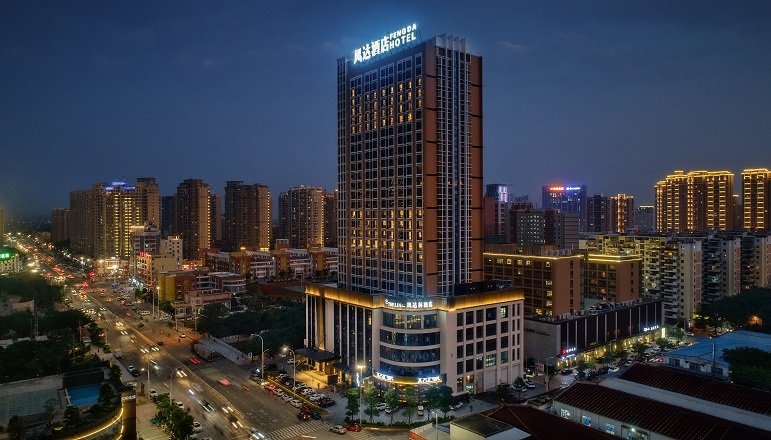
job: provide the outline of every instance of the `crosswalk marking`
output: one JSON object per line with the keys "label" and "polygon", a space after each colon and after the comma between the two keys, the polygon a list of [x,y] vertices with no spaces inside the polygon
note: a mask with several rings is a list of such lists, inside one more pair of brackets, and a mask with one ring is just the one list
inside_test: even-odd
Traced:
{"label": "crosswalk marking", "polygon": [[313,420],[296,424],[273,431],[269,433],[269,437],[273,440],[284,440],[296,436],[298,436],[322,429],[328,429],[329,425],[322,421]]}

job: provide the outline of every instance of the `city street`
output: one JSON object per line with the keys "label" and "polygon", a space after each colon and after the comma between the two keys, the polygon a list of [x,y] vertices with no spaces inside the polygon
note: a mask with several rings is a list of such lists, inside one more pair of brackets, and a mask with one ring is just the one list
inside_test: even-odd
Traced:
{"label": "city street", "polygon": [[[104,316],[98,323],[105,329],[105,336],[114,351],[119,350],[124,356],[118,361],[124,369],[124,379],[137,382],[139,395],[144,384],[144,394],[138,398],[137,405],[153,405],[146,396],[149,389],[155,389],[159,394],[171,392],[173,400],[180,400],[204,429],[198,436],[220,439],[246,437],[248,428],[254,427],[274,440],[290,439],[308,435],[318,438],[337,438],[338,434],[329,432],[330,426],[343,422],[345,401],[338,394],[326,393],[340,402],[323,415],[323,420],[299,422],[296,417],[298,411],[286,402],[270,395],[258,383],[248,379],[249,371],[258,364],[238,366],[221,357],[195,364],[189,361],[193,356],[190,347],[199,336],[189,328],[172,329],[168,321],[139,315],[138,311],[151,309],[150,304],[135,304],[127,308],[116,300],[120,290],[114,293],[108,281],[92,285],[86,291],[89,303],[81,300],[79,295],[73,295],[73,308],[93,308]],[[404,433],[364,431],[346,433],[355,439],[376,439],[403,438]],[[142,374],[138,377],[131,377],[126,367],[134,365]],[[149,429],[149,421],[139,418],[137,430]],[[233,428],[231,417],[240,422],[241,426]],[[146,386],[148,365],[150,369],[150,386]],[[138,411],[153,415],[153,411]]]}

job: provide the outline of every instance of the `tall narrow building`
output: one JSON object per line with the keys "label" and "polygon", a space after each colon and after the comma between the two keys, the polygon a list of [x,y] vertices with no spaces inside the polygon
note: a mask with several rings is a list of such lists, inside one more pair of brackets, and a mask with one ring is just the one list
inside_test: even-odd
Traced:
{"label": "tall narrow building", "polygon": [[324,193],[324,247],[337,247],[337,200],[336,193]]}
{"label": "tall narrow building", "polygon": [[587,185],[544,185],[542,188],[542,209],[547,210],[552,209],[559,212],[576,214],[579,218],[579,232],[586,232],[588,228],[588,210]]}
{"label": "tall narrow building", "polygon": [[743,217],[743,229],[747,231],[767,231],[771,230],[771,170],[764,168],[757,169],[746,169],[742,171],[742,195]]}
{"label": "tall narrow building", "polygon": [[483,219],[482,186],[483,111],[482,106],[482,58],[470,52],[464,39],[444,35],[420,41],[414,24],[357,47],[352,58],[340,58],[337,63],[338,285],[306,284],[307,353],[313,368],[349,383],[352,378],[371,377],[378,387],[447,385],[457,394],[493,390],[500,382],[510,383],[522,370],[523,293],[482,284]]}
{"label": "tall narrow building", "polygon": [[141,177],[136,179],[136,189],[138,193],[139,202],[140,216],[145,222],[154,226],[160,229],[161,215],[161,199],[159,187],[154,177]]}
{"label": "tall narrow building", "polygon": [[175,230],[182,238],[184,259],[198,259],[202,257],[202,251],[210,247],[211,239],[211,219],[210,188],[208,184],[198,179],[187,179],[178,185],[175,200]]}
{"label": "tall narrow building", "polygon": [[635,224],[634,221],[635,217],[634,196],[623,194],[618,194],[613,196],[608,196],[608,217],[609,231],[612,232],[624,233],[628,230],[633,228]]}
{"label": "tall narrow building", "polygon": [[595,194],[587,199],[587,232],[594,233],[606,233],[611,230],[609,214],[610,216],[610,204],[609,197],[602,194]]}
{"label": "tall narrow building", "polygon": [[246,184],[242,181],[227,181],[225,189],[225,219],[224,236],[228,249],[235,251],[244,248],[263,250],[270,249],[272,229],[271,208],[271,195],[268,187],[258,183],[252,185]]}
{"label": "tall narrow building", "polygon": [[279,199],[279,216],[280,238],[288,239],[291,248],[305,248],[310,245],[321,246],[324,242],[324,188],[316,187],[297,186],[281,193]]}
{"label": "tall narrow building", "polygon": [[338,184],[340,235],[339,285],[343,288],[358,292],[384,292],[407,297],[451,296],[456,285],[482,280],[481,258],[483,249],[482,200],[482,79],[481,58],[470,53],[463,38],[439,36],[389,56],[376,65],[338,59]]}
{"label": "tall narrow building", "polygon": [[701,232],[710,230],[717,231],[734,230],[733,173],[726,171],[693,171],[686,173],[679,169],[655,185],[656,201],[656,229],[661,232]]}
{"label": "tall narrow building", "polygon": [[69,218],[70,210],[67,208],[56,208],[52,210],[51,219],[52,226],[51,231],[51,241],[54,243],[64,242],[70,239],[69,232]]}

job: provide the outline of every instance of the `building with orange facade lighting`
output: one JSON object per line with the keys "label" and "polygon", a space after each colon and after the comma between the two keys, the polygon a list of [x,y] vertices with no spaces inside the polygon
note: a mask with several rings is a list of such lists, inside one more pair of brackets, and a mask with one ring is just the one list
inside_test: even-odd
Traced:
{"label": "building with orange facade lighting", "polygon": [[747,231],[767,231],[771,230],[771,191],[771,170],[764,168],[746,169],[742,171],[742,194],[743,216],[743,229]]}
{"label": "building with orange facade lighting", "polygon": [[482,58],[470,52],[465,39],[444,35],[421,40],[414,24],[357,47],[352,58],[339,58],[337,65],[337,215],[339,256],[337,284],[306,284],[307,347],[301,351],[317,371],[339,380],[370,376],[379,387],[448,385],[455,393],[488,391],[501,382],[509,383],[521,373],[522,293],[482,283],[483,222],[482,169],[483,129]]}
{"label": "building with orange facade lighting", "polygon": [[656,229],[661,232],[701,232],[709,230],[720,231],[726,231],[735,229],[735,209],[733,195],[733,173],[726,171],[696,171],[686,172],[678,170],[655,184],[656,208]]}

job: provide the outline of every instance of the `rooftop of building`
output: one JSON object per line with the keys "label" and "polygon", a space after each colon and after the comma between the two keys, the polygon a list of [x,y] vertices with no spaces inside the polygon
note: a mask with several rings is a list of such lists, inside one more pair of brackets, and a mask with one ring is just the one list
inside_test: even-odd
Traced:
{"label": "rooftop of building", "polygon": [[761,390],[733,384],[680,369],[661,365],[656,366],[646,364],[636,363],[619,376],[620,379],[680,394],[694,398],[770,416],[771,416],[771,393]]}
{"label": "rooftop of building", "polygon": [[30,416],[43,412],[47,402],[53,405],[55,409],[63,409],[63,405],[58,391],[63,385],[63,375],[58,375],[14,382],[0,385],[0,424],[4,426],[13,415]]}
{"label": "rooftop of building", "polygon": [[618,437],[600,431],[565,419],[530,406],[514,405],[502,405],[491,410],[481,413],[492,419],[503,422],[528,433],[535,439],[559,438],[564,439],[613,439]]}
{"label": "rooftop of building", "polygon": [[488,437],[511,429],[513,425],[482,414],[473,414],[452,421],[449,425],[454,425],[477,434],[483,437]]}
{"label": "rooftop of building", "polygon": [[341,288],[335,283],[306,283],[304,292],[310,295],[319,296],[364,307],[373,308],[432,310],[452,310],[476,307],[499,303],[524,300],[524,293],[520,290],[512,289],[497,281],[489,281],[456,285],[455,295],[449,296],[396,296],[384,292],[362,293]]}
{"label": "rooftop of building", "polygon": [[541,321],[555,323],[559,323],[569,321],[591,315],[598,315],[645,304],[663,301],[661,299],[639,298],[638,299],[621,302],[611,302],[603,301],[592,305],[593,309],[583,310],[578,310],[571,314],[569,313],[551,317],[543,316],[526,316],[525,319],[528,320]]}
{"label": "rooftop of building", "polygon": [[722,366],[728,365],[727,361],[723,358],[723,351],[726,349],[733,349],[741,347],[747,347],[756,348],[764,351],[771,352],[771,334],[767,334],[742,330],[725,333],[718,337],[706,339],[699,339],[695,344],[672,351],[665,355],[669,357],[685,357],[693,359],[697,358],[706,363],[713,363],[713,347],[715,356],[714,362]]}
{"label": "rooftop of building", "polygon": [[570,406],[630,425],[635,428],[657,433],[668,438],[709,440],[714,439],[771,438],[771,432],[741,424],[699,412],[592,383],[579,382],[572,385],[555,398],[555,403]]}

